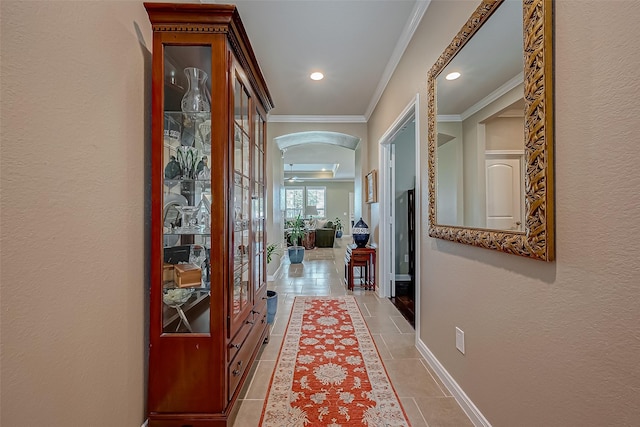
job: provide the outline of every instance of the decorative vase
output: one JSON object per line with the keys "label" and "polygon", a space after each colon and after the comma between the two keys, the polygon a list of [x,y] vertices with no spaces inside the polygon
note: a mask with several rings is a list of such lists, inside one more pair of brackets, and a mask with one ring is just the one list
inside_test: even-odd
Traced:
{"label": "decorative vase", "polygon": [[205,71],[195,67],[184,68],[184,72],[187,77],[188,88],[181,101],[181,108],[183,115],[182,131],[180,143],[184,146],[193,147],[195,143],[200,124],[204,123],[205,120],[210,119],[209,115],[201,113],[209,113],[211,109],[209,92],[205,84],[208,76]]}
{"label": "decorative vase", "polygon": [[197,176],[197,170],[199,159],[199,155],[198,150],[192,147],[180,146],[176,153],[176,160],[181,171],[182,179],[195,179]]}
{"label": "decorative vase", "polygon": [[352,231],[354,242],[359,248],[363,248],[367,245],[370,235],[369,229],[368,225],[364,222],[362,218],[355,224],[355,225]]}
{"label": "decorative vase", "polygon": [[292,247],[288,247],[288,253],[291,264],[298,264],[303,262],[305,248],[302,246],[290,246]]}
{"label": "decorative vase", "polygon": [[278,295],[276,291],[267,290],[267,324],[273,324],[274,322],[275,316],[277,312],[278,299]]}
{"label": "decorative vase", "polygon": [[196,67],[189,67],[184,69],[184,72],[187,77],[188,84],[188,88],[181,101],[181,110],[185,113],[191,113],[210,112],[210,104],[207,89],[205,85],[208,76],[206,72]]}

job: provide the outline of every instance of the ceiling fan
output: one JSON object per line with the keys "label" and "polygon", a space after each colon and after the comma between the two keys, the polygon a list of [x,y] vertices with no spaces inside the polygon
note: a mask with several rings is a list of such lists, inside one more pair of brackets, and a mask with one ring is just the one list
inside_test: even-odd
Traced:
{"label": "ceiling fan", "polygon": [[[296,176],[291,176],[287,181],[291,183],[299,182],[303,182],[305,181],[301,179]],[[293,173],[293,164],[291,163],[289,164],[290,168],[290,175],[294,174]]]}

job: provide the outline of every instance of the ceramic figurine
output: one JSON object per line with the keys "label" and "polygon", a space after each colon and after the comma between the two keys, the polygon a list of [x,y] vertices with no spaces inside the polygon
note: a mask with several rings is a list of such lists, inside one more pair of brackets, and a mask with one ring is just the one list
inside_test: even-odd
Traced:
{"label": "ceramic figurine", "polygon": [[208,158],[207,156],[203,156],[201,160],[198,163],[196,169],[196,176],[201,176],[201,174],[204,170],[204,175],[206,175],[209,168],[208,167]]}

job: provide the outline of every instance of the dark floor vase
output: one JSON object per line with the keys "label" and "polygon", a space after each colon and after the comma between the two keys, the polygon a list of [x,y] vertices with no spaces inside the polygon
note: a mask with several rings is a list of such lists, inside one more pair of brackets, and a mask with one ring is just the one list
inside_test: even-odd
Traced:
{"label": "dark floor vase", "polygon": [[289,258],[291,263],[294,264],[303,263],[304,253],[305,250],[303,246],[292,246],[288,248],[288,252]]}
{"label": "dark floor vase", "polygon": [[278,296],[277,292],[269,290],[267,292],[267,324],[273,324],[274,322],[275,316],[277,312]]}
{"label": "dark floor vase", "polygon": [[362,218],[355,224],[355,225],[352,231],[354,242],[359,248],[363,248],[367,245],[370,235],[369,229],[368,225],[364,222]]}

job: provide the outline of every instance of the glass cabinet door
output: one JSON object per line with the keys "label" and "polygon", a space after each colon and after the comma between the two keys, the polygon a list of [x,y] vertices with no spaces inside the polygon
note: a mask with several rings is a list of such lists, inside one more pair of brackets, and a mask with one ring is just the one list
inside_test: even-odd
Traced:
{"label": "glass cabinet door", "polygon": [[265,270],[266,252],[264,237],[265,223],[265,194],[264,165],[264,155],[265,121],[259,109],[255,109],[254,120],[253,156],[252,161],[253,165],[252,200],[252,222],[254,225],[253,242],[254,266],[254,292],[258,293],[261,287],[266,284]]}
{"label": "glass cabinet door", "polygon": [[211,264],[209,259],[210,251],[211,173],[209,166],[209,158],[211,154],[211,84],[209,78],[211,74],[211,46],[164,45],[164,140],[162,157],[164,186],[163,203],[163,274],[162,317],[163,333],[210,333],[209,309]]}
{"label": "glass cabinet door", "polygon": [[234,75],[233,91],[234,105],[233,136],[234,140],[233,161],[234,166],[233,215],[234,230],[233,237],[233,251],[234,257],[233,270],[232,306],[229,310],[234,318],[251,305],[251,295],[249,286],[250,264],[250,236],[251,232],[250,187],[250,141],[249,96],[246,88],[238,75]]}

